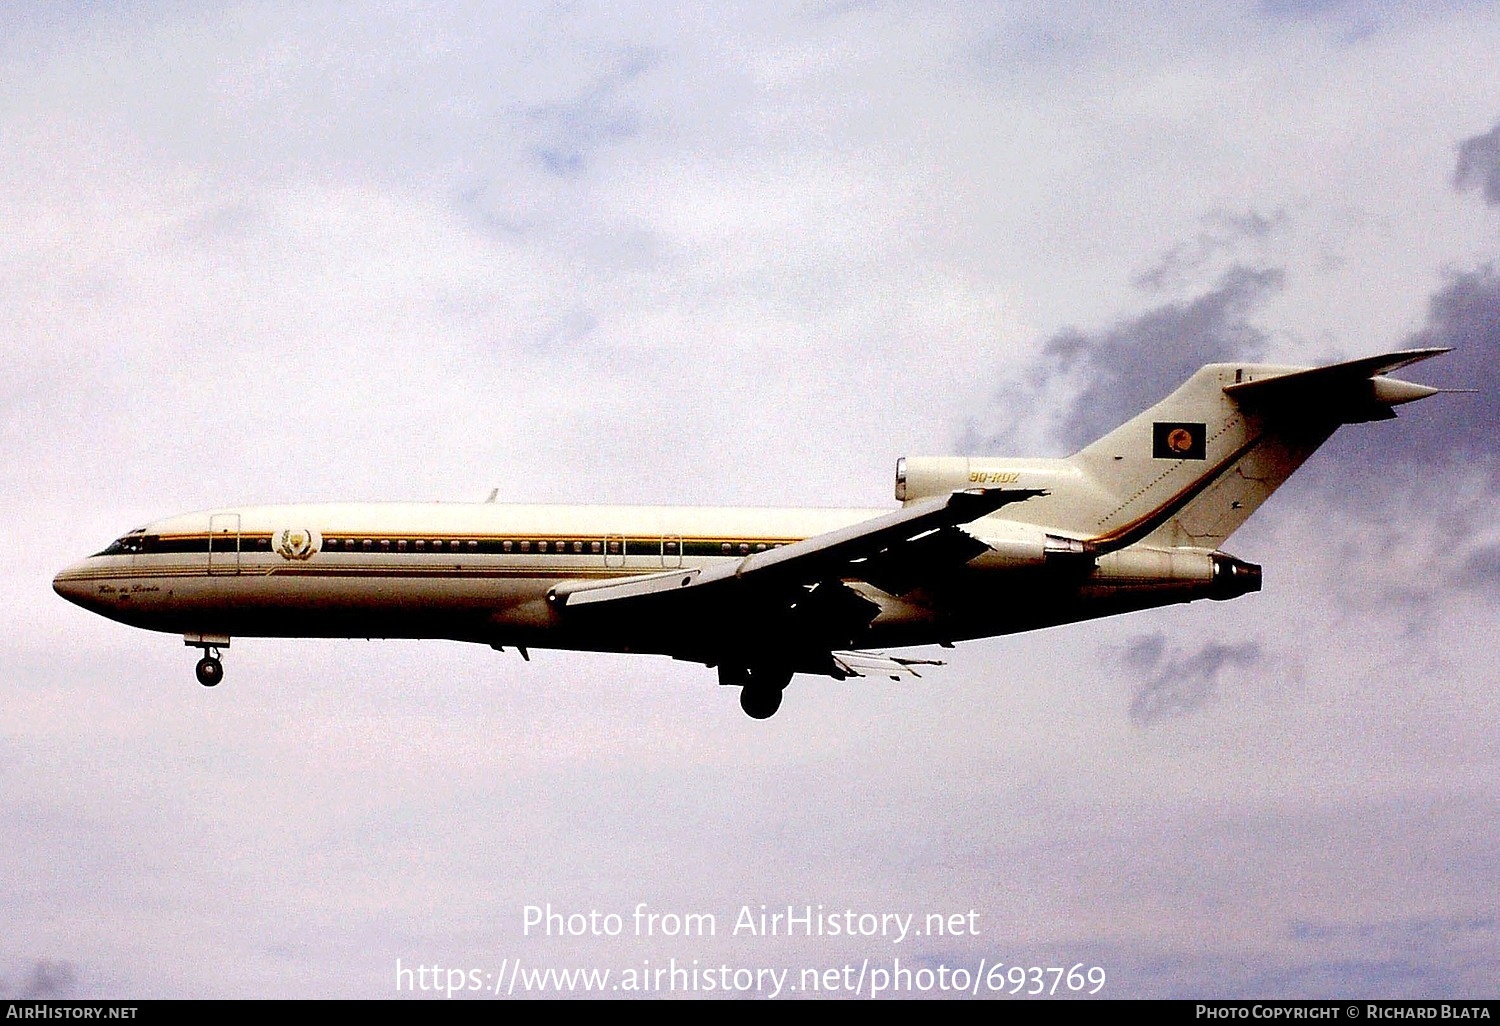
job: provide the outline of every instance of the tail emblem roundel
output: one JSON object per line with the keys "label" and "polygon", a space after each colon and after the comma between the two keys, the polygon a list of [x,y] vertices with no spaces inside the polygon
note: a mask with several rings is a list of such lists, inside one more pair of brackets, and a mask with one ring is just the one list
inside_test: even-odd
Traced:
{"label": "tail emblem roundel", "polygon": [[1154,422],[1152,436],[1153,441],[1152,454],[1155,459],[1202,460],[1206,458],[1206,424],[1199,422]]}
{"label": "tail emblem roundel", "polygon": [[287,560],[307,560],[319,549],[320,539],[316,532],[304,529],[282,529],[273,536],[273,549]]}

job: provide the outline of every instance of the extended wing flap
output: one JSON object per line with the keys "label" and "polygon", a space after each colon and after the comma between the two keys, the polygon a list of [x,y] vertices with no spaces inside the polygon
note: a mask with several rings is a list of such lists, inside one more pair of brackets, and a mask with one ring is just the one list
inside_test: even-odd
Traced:
{"label": "extended wing flap", "polygon": [[857,651],[832,652],[834,666],[844,677],[860,677],[885,676],[897,681],[904,677],[921,678],[916,666],[944,666],[944,661],[898,657],[879,652]]}

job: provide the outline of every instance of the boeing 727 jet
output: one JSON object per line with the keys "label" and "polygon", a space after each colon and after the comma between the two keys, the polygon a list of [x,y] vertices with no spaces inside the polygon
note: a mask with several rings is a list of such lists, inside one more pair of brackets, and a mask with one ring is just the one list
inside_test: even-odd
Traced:
{"label": "boeing 727 jet", "polygon": [[224,676],[220,654],[234,636],[443,638],[504,646],[661,654],[716,667],[720,684],[739,686],[742,709],[755,719],[773,716],[793,675],[906,677],[935,662],[876,649],[945,645],[1199,599],[1227,600],[1261,588],[1261,568],[1220,551],[1225,540],[1341,425],[1392,418],[1395,407],[1439,392],[1387,374],[1447,350],[1422,348],[1315,368],[1244,363],[1206,365],[1158,404],[1068,458],[907,457],[897,462],[894,509],[783,509],[465,504],[328,504],[227,508],[170,517],[131,531],[54,578],[56,592],[84,608],[133,626],[178,634],[203,653],[196,670],[199,682],[214,687]]}

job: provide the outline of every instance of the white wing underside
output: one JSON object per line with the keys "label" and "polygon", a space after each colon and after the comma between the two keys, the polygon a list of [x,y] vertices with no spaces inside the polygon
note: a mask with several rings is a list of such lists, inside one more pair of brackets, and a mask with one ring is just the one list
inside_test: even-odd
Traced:
{"label": "white wing underside", "polygon": [[832,652],[834,665],[848,677],[885,676],[897,681],[904,677],[921,678],[916,666],[944,666],[944,661],[897,657],[878,652],[858,651]]}

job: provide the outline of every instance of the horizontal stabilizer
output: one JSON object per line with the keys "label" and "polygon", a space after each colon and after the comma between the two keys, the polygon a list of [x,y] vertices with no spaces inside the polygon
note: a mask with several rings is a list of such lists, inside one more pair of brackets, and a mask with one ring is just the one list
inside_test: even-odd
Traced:
{"label": "horizontal stabilizer", "polygon": [[942,661],[897,657],[878,652],[858,651],[831,652],[835,668],[845,677],[886,676],[893,680],[898,680],[905,676],[920,678],[921,674],[916,670],[916,666],[940,666],[946,664]]}
{"label": "horizontal stabilizer", "polygon": [[1449,351],[1446,347],[1393,352],[1333,365],[1293,371],[1226,385],[1224,392],[1246,407],[1296,409],[1311,413],[1326,412],[1346,422],[1388,419],[1394,415],[1390,407],[1435,395],[1442,390],[1383,376],[1389,372]]}

